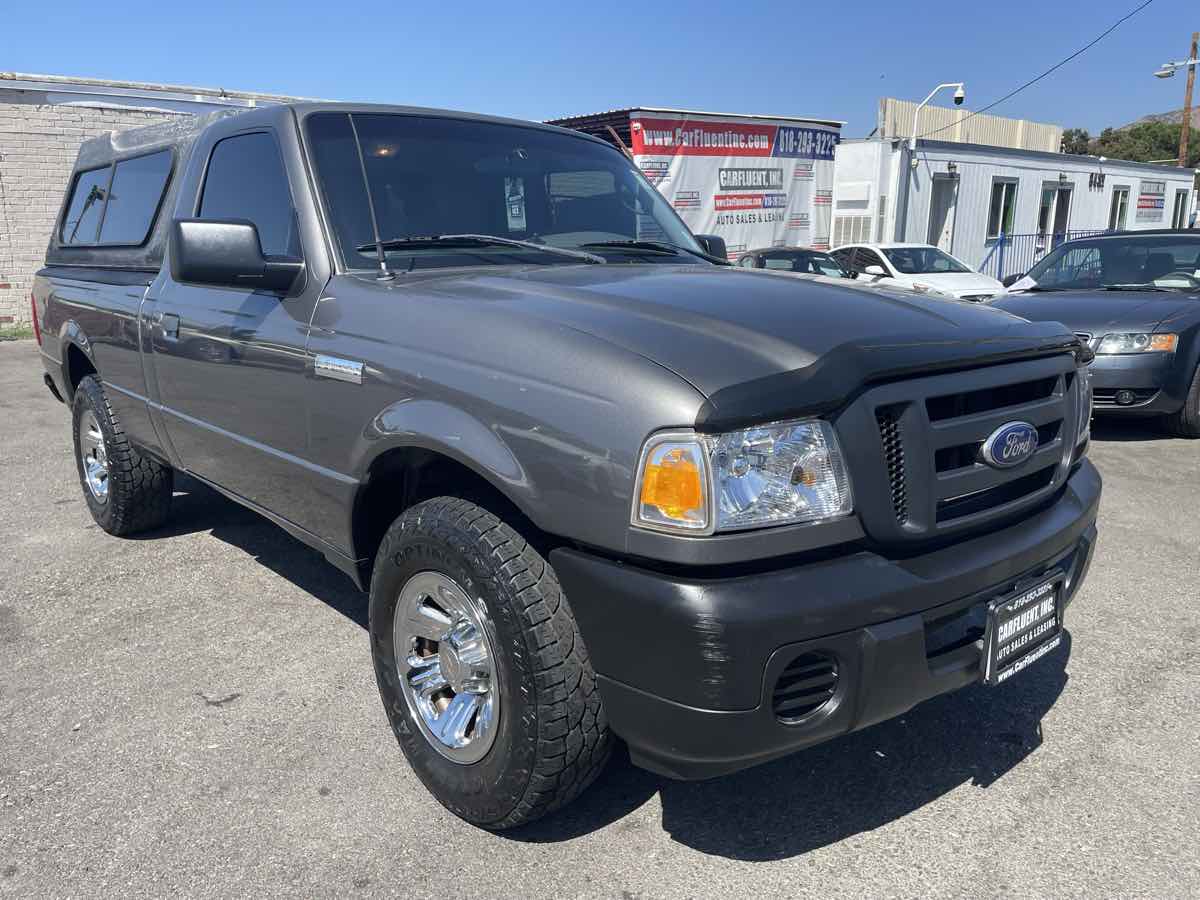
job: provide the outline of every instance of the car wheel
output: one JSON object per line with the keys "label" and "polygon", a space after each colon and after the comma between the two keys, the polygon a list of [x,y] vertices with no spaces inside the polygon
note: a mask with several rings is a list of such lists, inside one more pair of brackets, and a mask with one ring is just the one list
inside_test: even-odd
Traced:
{"label": "car wheel", "polygon": [[154,528],[162,524],[168,518],[173,490],[173,469],[141,454],[130,445],[108,401],[99,377],[89,376],[82,379],[75,390],[72,401],[75,454],[78,472],[86,503],[95,522],[109,534],[123,536]]}
{"label": "car wheel", "polygon": [[591,665],[572,612],[551,566],[522,536],[492,513],[464,499],[441,497],[420,503],[401,514],[385,535],[376,559],[371,582],[369,628],[379,690],[393,730],[408,761],[427,788],[447,809],[476,826],[497,830],[528,823],[572,800],[596,778],[610,754],[611,739]]}
{"label": "car wheel", "polygon": [[1194,373],[1183,405],[1180,410],[1168,417],[1166,421],[1167,429],[1176,436],[1188,438],[1200,438],[1200,365]]}

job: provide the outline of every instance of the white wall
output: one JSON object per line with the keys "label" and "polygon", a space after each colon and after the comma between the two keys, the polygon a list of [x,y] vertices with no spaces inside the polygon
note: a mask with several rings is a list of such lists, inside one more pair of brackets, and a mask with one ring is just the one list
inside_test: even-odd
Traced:
{"label": "white wall", "polygon": [[[1067,231],[1107,230],[1113,193],[1119,186],[1129,187],[1129,208],[1124,229],[1137,230],[1169,227],[1176,190],[1189,190],[1187,209],[1192,209],[1192,171],[1169,167],[1149,166],[1066,155],[1021,155],[998,149],[958,147],[950,149],[918,147],[916,171],[908,171],[909,195],[907,213],[903,223],[903,240],[926,241],[932,179],[938,174],[947,174],[950,160],[957,165],[958,189],[952,253],[975,268],[982,264],[995,242],[986,236],[993,179],[1010,177],[1018,182],[1012,231],[1018,235],[1036,233],[1043,183],[1060,184],[1060,172],[1073,189]],[[1156,221],[1139,221],[1136,216],[1138,196],[1144,181],[1166,182],[1163,217]],[[1092,174],[1104,174],[1103,187],[1088,186]],[[888,143],[889,154],[899,157],[907,156],[902,150],[893,150]],[[899,178],[904,179],[907,166],[903,166]]]}

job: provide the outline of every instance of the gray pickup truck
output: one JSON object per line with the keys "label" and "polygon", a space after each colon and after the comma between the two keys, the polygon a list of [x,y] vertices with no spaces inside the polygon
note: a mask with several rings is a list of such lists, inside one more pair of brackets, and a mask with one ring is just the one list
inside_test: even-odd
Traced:
{"label": "gray pickup truck", "polygon": [[1065,328],[958,301],[774,278],[727,266],[720,239],[694,236],[624,155],[605,142],[561,128],[429,109],[296,103],[99,137],[84,143],[31,298],[48,388],[70,406],[82,494],[97,523],[114,536],[155,529],[169,516],[175,472],[185,473],[277,523],[369,591],[369,642],[385,711],[408,761],[435,797],[460,817],[492,830],[523,824],[571,800],[598,775],[618,737],[636,764],[677,779],[733,772],[895,716],[926,699],[979,681],[998,686],[1062,644],[1064,614],[1092,560],[1101,480],[1086,456],[1091,405],[1087,349]]}

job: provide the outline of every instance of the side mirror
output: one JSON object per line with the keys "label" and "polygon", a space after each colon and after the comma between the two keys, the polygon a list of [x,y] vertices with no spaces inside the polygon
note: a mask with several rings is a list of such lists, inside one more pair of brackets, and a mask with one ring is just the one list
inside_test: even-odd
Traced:
{"label": "side mirror", "polygon": [[887,277],[887,273],[883,267],[877,264],[875,264],[866,266],[863,270],[863,274],[879,277]]}
{"label": "side mirror", "polygon": [[1008,288],[1024,277],[1024,273],[1018,273],[1016,274],[1008,275],[1001,280],[1002,285],[1006,288]]}
{"label": "side mirror", "polygon": [[723,260],[727,260],[728,254],[726,244],[723,238],[716,235],[698,234],[694,236],[701,247],[707,255]]}
{"label": "side mirror", "polygon": [[255,224],[244,220],[214,220],[176,219],[172,225],[170,254],[172,278],[178,282],[281,292],[290,291],[304,271],[303,260],[287,257],[264,257]]}

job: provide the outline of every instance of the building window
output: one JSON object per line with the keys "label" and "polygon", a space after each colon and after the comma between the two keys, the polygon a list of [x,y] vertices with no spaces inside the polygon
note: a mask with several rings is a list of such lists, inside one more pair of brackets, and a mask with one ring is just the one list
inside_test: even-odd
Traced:
{"label": "building window", "polygon": [[1126,186],[1115,186],[1112,197],[1108,226],[1109,230],[1119,231],[1124,230],[1127,219],[1128,205],[1130,188]]}
{"label": "building window", "polygon": [[1002,234],[1012,234],[1015,209],[1015,199],[1017,188],[1017,181],[1013,179],[994,178],[992,185],[991,200],[989,209],[987,238],[995,238]]}
{"label": "building window", "polygon": [[1176,190],[1172,216],[1172,228],[1179,229],[1187,227],[1187,211],[1189,192],[1187,189]]}
{"label": "building window", "polygon": [[1065,237],[1068,229],[1073,185],[1061,181],[1045,182],[1042,191],[1038,217],[1038,235],[1052,237],[1055,245]]}

